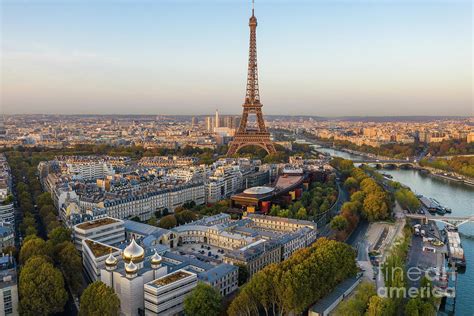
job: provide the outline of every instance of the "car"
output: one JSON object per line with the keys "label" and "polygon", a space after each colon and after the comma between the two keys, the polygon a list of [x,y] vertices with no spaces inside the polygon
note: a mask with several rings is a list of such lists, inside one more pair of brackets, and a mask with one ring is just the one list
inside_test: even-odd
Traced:
{"label": "car", "polygon": [[436,249],[431,247],[425,247],[427,246],[423,247],[423,251],[426,252],[432,253],[436,253]]}
{"label": "car", "polygon": [[431,242],[432,244],[433,245],[439,247],[444,245],[444,243],[439,240],[435,240]]}

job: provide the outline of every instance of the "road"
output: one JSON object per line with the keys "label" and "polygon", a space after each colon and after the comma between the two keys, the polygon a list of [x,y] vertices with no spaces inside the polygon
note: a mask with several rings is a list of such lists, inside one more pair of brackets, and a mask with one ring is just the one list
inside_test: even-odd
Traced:
{"label": "road", "polygon": [[343,187],[340,182],[339,177],[336,180],[336,184],[338,188],[338,198],[336,202],[331,208],[328,212],[329,214],[330,219],[327,219],[327,222],[323,227],[319,228],[318,226],[319,233],[319,237],[329,237],[332,233],[332,231],[329,226],[331,218],[340,213],[342,206],[345,202],[349,201],[349,193]]}

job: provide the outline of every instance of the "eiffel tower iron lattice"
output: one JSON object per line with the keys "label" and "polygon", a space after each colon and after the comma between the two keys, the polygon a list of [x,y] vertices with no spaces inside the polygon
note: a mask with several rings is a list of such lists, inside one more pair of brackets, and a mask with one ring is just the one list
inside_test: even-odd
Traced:
{"label": "eiffel tower iron lattice", "polygon": [[[268,154],[273,154],[277,152],[274,145],[270,138],[270,133],[267,131],[263,117],[262,108],[260,101],[258,78],[257,56],[256,37],[257,19],[254,14],[254,9],[252,6],[252,15],[249,20],[250,35],[248,70],[245,101],[243,105],[243,113],[241,119],[240,125],[234,136],[233,140],[230,144],[227,154],[227,156],[231,156],[235,154],[243,147],[252,145],[261,147],[266,150]],[[256,118],[256,129],[252,129],[248,127],[248,123],[249,114],[255,114]]]}

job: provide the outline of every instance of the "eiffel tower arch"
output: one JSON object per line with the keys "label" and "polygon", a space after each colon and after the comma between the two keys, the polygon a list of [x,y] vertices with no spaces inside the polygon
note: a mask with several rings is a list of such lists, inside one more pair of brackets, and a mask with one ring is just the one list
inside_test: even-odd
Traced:
{"label": "eiffel tower arch", "polygon": [[[233,140],[230,144],[227,154],[228,157],[235,154],[243,147],[254,145],[265,149],[268,154],[272,154],[276,153],[275,147],[270,138],[270,134],[266,128],[263,116],[259,92],[257,58],[256,37],[257,19],[254,14],[254,9],[252,6],[252,15],[249,20],[250,35],[248,70],[245,101],[243,105],[243,112],[239,128],[235,134]],[[256,128],[250,128],[248,124],[250,114],[255,114],[256,118]]]}

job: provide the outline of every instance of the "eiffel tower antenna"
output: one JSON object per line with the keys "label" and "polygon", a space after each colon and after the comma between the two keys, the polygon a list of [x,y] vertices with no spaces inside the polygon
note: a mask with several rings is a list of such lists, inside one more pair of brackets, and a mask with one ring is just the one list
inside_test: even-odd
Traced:
{"label": "eiffel tower antenna", "polygon": [[[250,34],[249,50],[248,71],[246,90],[246,94],[243,106],[243,113],[239,128],[236,133],[233,140],[230,145],[227,155],[230,156],[235,154],[243,147],[251,145],[258,146],[266,150],[268,154],[274,154],[276,151],[273,143],[270,139],[270,134],[266,129],[262,111],[262,105],[260,101],[258,78],[258,76],[256,37],[257,19],[254,14],[254,0],[252,0],[252,15],[249,20]],[[247,127],[248,119],[249,114],[255,114],[257,123],[257,129],[251,129]]]}

